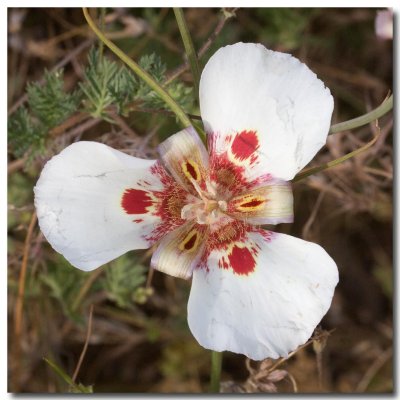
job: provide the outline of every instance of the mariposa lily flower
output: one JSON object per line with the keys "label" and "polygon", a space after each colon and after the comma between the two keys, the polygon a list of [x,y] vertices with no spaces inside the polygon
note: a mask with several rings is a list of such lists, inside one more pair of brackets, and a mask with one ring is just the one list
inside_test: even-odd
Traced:
{"label": "mariposa lily flower", "polygon": [[90,271],[131,250],[157,246],[150,262],[153,268],[179,278],[193,278],[188,305],[188,322],[193,335],[203,347],[217,351],[227,350],[244,354],[255,360],[284,356],[308,339],[330,306],[338,275],[336,264],[320,246],[291,236],[262,229],[260,225],[293,222],[293,199],[290,181],[311,159],[326,142],[334,102],[329,90],[306,66],[290,55],[268,50],[261,45],[238,43],[220,49],[211,58],[205,67],[200,80],[200,99],[201,113],[208,139],[208,151],[191,126],[171,136],[159,146],[160,160],[145,160],[129,156],[100,143],[80,142],[70,145],[47,163],[35,188],[35,203],[41,230],[54,249],[62,254],[74,267]]}

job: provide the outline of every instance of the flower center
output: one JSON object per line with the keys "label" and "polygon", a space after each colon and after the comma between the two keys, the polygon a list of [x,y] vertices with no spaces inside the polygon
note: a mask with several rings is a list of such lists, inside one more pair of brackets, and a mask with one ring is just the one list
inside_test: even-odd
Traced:
{"label": "flower center", "polygon": [[222,200],[216,200],[205,198],[200,199],[196,198],[194,201],[184,206],[181,211],[181,218],[189,220],[195,219],[198,224],[212,224],[216,222],[226,214],[223,213],[227,210],[227,205],[226,201]]}
{"label": "flower center", "polygon": [[184,206],[181,211],[181,218],[189,220],[195,219],[198,224],[212,224],[218,221],[222,217],[227,209],[227,201],[216,199],[216,192],[214,187],[209,183],[207,183],[207,192],[204,192],[199,186],[196,181],[192,180],[191,181],[200,198],[192,196],[192,201]]}

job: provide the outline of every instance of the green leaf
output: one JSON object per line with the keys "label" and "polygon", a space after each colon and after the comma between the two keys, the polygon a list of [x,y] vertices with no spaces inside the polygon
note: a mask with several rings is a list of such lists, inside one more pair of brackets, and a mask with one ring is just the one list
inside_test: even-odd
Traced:
{"label": "green leaf", "polygon": [[137,262],[131,255],[126,255],[120,257],[105,267],[106,271],[105,276],[101,279],[101,284],[106,291],[108,298],[116,303],[120,308],[126,308],[133,304],[136,290],[146,281],[146,268],[139,264]]}
{"label": "green leaf", "polygon": [[59,366],[53,361],[49,359],[44,357],[43,359],[60,378],[64,380],[64,382],[68,384],[69,386],[69,392],[72,393],[93,393],[93,387],[92,385],[86,386],[80,383],[78,384],[74,383],[71,377]]}
{"label": "green leaf", "polygon": [[[61,308],[65,316],[78,323],[82,323],[82,316],[74,308],[74,302],[82,286],[88,277],[89,274],[71,266],[63,257],[57,254],[54,261],[48,260],[48,271],[40,275],[40,280],[46,287],[49,295],[57,301]],[[92,286],[92,290],[96,290],[96,288]]]}
{"label": "green leaf", "polygon": [[[171,97],[186,111],[191,110],[193,103],[193,88],[185,86],[182,82],[174,81],[173,83],[169,84],[167,90]],[[151,74],[156,81],[160,83],[165,80],[166,65],[162,61],[160,57],[154,53],[142,56],[139,61],[139,65],[150,74]],[[156,109],[169,109],[161,98],[147,85],[143,81],[139,81],[138,89],[135,95],[135,99],[141,102],[144,107]]]}

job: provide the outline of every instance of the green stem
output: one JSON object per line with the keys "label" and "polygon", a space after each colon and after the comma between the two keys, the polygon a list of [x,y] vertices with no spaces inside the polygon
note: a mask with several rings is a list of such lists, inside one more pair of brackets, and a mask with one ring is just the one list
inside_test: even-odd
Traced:
{"label": "green stem", "polygon": [[335,166],[361,153],[365,151],[373,145],[374,145],[380,135],[380,131],[378,126],[378,134],[369,142],[365,145],[360,148],[341,157],[326,163],[319,166],[313,167],[306,169],[302,172],[295,176],[292,182],[296,182],[316,173],[321,171]]}
{"label": "green stem", "polygon": [[60,377],[77,392],[82,392],[82,391],[73,381],[65,371],[52,361],[50,359],[43,357],[43,359],[57,374]]}
{"label": "green stem", "polygon": [[[105,15],[106,9],[107,8],[103,7],[100,10],[100,21],[99,26],[100,24],[100,29],[103,33],[105,26]],[[101,62],[103,55],[104,45],[103,41],[100,40],[99,47],[99,59]]]}
{"label": "green stem", "polygon": [[112,42],[104,36],[104,35],[97,27],[90,15],[87,8],[83,8],[83,12],[86,20],[91,29],[92,29],[99,39],[131,69],[159,95],[176,115],[185,129],[192,124],[190,120],[183,110],[168,93],[168,92],[159,85],[153,78],[153,77],[144,70],[135,62],[131,59],[120,49]]}
{"label": "green stem", "polygon": [[384,100],[382,104],[375,109],[368,113],[356,118],[340,123],[331,126],[329,134],[333,134],[347,130],[353,129],[361,126],[366,125],[373,121],[378,119],[384,115],[388,112],[393,108],[393,94],[391,96]]}
{"label": "green stem", "polygon": [[223,353],[221,352],[212,351],[211,354],[211,367],[210,388],[210,392],[215,393],[219,393],[220,391],[220,379],[221,375],[222,359]]}
{"label": "green stem", "polygon": [[196,97],[198,100],[199,92],[200,69],[196,52],[194,48],[193,42],[185,20],[183,10],[180,8],[173,8],[176,19],[188,59],[192,72]]}

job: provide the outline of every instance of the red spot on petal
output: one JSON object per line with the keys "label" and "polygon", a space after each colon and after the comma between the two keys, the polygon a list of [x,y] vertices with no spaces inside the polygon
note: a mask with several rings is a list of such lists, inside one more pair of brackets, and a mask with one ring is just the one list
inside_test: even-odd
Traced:
{"label": "red spot on petal", "polygon": [[160,223],[156,225],[152,232],[144,238],[150,243],[153,244],[173,229],[175,229],[187,221],[181,218],[181,210],[184,205],[187,194],[184,188],[177,184],[174,179],[170,176],[162,165],[158,162],[151,167],[151,173],[161,181],[164,187],[163,191],[153,191],[152,194],[155,198],[154,209],[151,213],[161,219]]}
{"label": "red spot on petal", "polygon": [[264,204],[264,200],[251,200],[251,201],[244,203],[240,204],[241,207],[256,207],[262,204],[263,202]]}
{"label": "red spot on petal", "polygon": [[194,167],[190,162],[186,162],[186,167],[188,172],[192,177],[194,180],[198,180],[197,172],[196,171]]}
{"label": "red spot on petal", "polygon": [[228,256],[229,261],[231,266],[235,273],[242,275],[247,275],[252,272],[253,272],[256,264],[254,257],[250,250],[246,247],[241,248],[234,245],[231,252]]}
{"label": "red spot on petal", "polygon": [[188,250],[192,249],[196,242],[197,237],[197,233],[196,233],[192,235],[192,236],[184,245],[185,250]]}
{"label": "red spot on petal", "polygon": [[133,222],[138,223],[140,223],[144,221],[143,219],[134,219]]}
{"label": "red spot on petal", "polygon": [[267,230],[263,229],[259,229],[258,232],[259,233],[260,233],[266,242],[270,242],[273,238],[274,236],[274,232]]}
{"label": "red spot on petal", "polygon": [[143,190],[133,189],[127,189],[124,193],[122,197],[121,205],[127,214],[144,214],[148,212],[147,208],[153,204],[153,201],[150,196],[149,193]]}
{"label": "red spot on petal", "polygon": [[219,269],[220,268],[222,268],[227,270],[229,268],[229,264],[225,259],[223,256],[218,262]]}
{"label": "red spot on petal", "polygon": [[[234,156],[238,159],[242,161],[247,159],[253,155],[255,151],[259,148],[259,144],[257,135],[255,131],[242,131],[236,135],[232,143],[231,149]],[[252,157],[252,163],[254,163],[254,157]]]}

